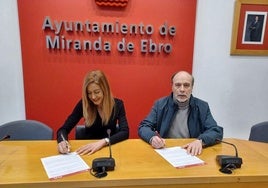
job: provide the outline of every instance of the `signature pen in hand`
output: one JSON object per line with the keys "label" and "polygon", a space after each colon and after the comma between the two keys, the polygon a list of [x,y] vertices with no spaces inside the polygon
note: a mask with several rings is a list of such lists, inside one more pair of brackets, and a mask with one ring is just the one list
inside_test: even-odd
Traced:
{"label": "signature pen in hand", "polygon": [[155,131],[157,137],[160,138],[162,143],[161,144],[161,148],[164,148],[165,146],[165,141],[161,136],[158,131]]}
{"label": "signature pen in hand", "polygon": [[70,152],[70,147],[68,142],[61,133],[61,137],[64,142],[65,142],[66,146],[67,152]]}

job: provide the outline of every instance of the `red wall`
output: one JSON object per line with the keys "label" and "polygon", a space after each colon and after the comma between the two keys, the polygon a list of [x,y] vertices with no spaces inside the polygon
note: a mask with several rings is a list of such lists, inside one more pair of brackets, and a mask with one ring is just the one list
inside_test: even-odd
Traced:
{"label": "red wall", "polygon": [[[109,80],[114,95],[124,100],[130,128],[130,138],[137,138],[137,127],[140,121],[148,114],[154,101],[158,98],[167,95],[171,92],[170,78],[173,73],[183,69],[191,72],[192,66],[196,8],[196,0],[129,0],[126,8],[110,7],[99,7],[94,0],[18,0],[18,5],[21,40],[26,110],[26,118],[39,120],[51,126],[55,131],[60,127],[72,110],[77,101],[81,98],[81,88],[84,75],[91,69],[100,69],[105,72]],[[62,31],[59,35],[66,39],[79,40],[89,40],[94,41],[100,37],[104,41],[110,41],[112,50],[108,52],[103,51],[98,52],[94,51],[55,49],[47,49],[45,36],[56,37],[50,29],[41,29],[46,16],[50,17],[51,21],[86,21],[102,23],[103,22],[117,22],[128,24],[138,24],[151,25],[155,28],[153,35],[131,34],[123,34],[75,32]],[[169,43],[172,47],[172,53],[140,53],[140,40],[151,39],[156,43]],[[132,53],[126,52],[120,53],[116,48],[116,44],[123,38],[132,43],[136,46]],[[158,29],[165,21],[170,26],[176,27],[176,36],[160,36]]]}

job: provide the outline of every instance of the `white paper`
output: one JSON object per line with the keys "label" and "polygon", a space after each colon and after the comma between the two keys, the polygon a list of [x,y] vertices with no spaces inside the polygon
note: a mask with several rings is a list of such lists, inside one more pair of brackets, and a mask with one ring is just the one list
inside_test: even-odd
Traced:
{"label": "white paper", "polygon": [[196,165],[200,165],[205,164],[205,162],[197,157],[189,154],[188,155],[186,149],[184,149],[180,147],[169,147],[171,148],[155,149],[155,151],[159,154],[173,166],[177,168],[182,168]]}
{"label": "white paper", "polygon": [[53,179],[60,178],[64,176],[80,172],[89,170],[90,169],[89,167],[79,155],[74,152],[71,153],[58,155],[42,158],[41,157],[41,161],[49,178],[49,179]]}

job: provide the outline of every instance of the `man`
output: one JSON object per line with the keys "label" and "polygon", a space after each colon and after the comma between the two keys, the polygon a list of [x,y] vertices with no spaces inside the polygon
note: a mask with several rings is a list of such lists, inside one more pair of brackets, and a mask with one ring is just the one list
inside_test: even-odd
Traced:
{"label": "man", "polygon": [[155,102],[150,113],[140,124],[138,130],[139,136],[145,141],[151,144],[152,147],[157,149],[165,147],[165,142],[164,138],[197,138],[192,142],[183,146],[191,155],[200,155],[203,147],[214,145],[218,138],[220,141],[223,137],[223,127],[218,126],[211,113],[208,103],[192,96],[192,92],[194,83],[194,77],[187,72],[181,71],[173,75],[171,79],[172,85],[172,92],[170,96],[163,97]]}
{"label": "man", "polygon": [[250,41],[261,41],[261,24],[259,20],[259,16],[255,16],[255,18],[253,22],[251,23],[249,28],[250,32]]}

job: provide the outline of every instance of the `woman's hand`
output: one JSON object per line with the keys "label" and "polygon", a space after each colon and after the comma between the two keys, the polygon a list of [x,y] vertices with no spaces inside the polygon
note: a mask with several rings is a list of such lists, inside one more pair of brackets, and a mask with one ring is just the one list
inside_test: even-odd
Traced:
{"label": "woman's hand", "polygon": [[70,144],[66,141],[60,141],[62,142],[58,143],[58,151],[63,154],[65,154],[69,153],[71,148]]}
{"label": "woman's hand", "polygon": [[94,153],[99,150],[105,146],[106,146],[107,143],[106,142],[104,139],[102,139],[96,142],[85,145],[81,147],[76,150],[77,154],[82,155],[88,154],[89,155]]}

